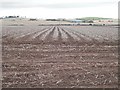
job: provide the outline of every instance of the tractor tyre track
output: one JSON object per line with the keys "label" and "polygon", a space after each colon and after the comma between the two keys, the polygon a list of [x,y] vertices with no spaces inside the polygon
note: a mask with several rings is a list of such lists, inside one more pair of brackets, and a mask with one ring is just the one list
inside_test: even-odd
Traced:
{"label": "tractor tyre track", "polygon": [[31,33],[29,33],[26,35],[20,36],[15,38],[15,41],[19,42],[28,41],[32,41],[38,36],[39,36],[40,33],[45,31],[46,29],[47,28],[43,29],[42,30]]}

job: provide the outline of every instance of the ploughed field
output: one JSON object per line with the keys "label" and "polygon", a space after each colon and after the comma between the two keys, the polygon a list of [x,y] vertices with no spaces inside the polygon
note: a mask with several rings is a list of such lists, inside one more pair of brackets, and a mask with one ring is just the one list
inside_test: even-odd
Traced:
{"label": "ploughed field", "polygon": [[117,72],[118,64],[118,50],[117,45],[118,37],[117,28],[108,26],[53,26],[3,26],[2,33],[2,39],[3,44],[2,49],[3,50],[2,57],[3,61],[2,65],[3,73],[3,84],[2,82],[3,87],[40,87],[47,88],[52,87],[52,88],[56,87],[58,88],[62,87],[73,88],[80,88],[97,87],[99,88],[108,87],[110,88],[117,87],[118,83],[118,70]]}

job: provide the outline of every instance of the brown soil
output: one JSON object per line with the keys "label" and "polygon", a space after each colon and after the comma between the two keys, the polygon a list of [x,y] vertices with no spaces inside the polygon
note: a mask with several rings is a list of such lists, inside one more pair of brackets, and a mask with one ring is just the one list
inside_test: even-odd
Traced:
{"label": "brown soil", "polygon": [[[112,88],[117,87],[118,83],[118,79],[117,77],[118,73],[117,69],[118,65],[118,50],[116,42],[111,42],[107,41],[101,42],[95,39],[90,39],[93,41],[89,41],[86,38],[90,38],[92,38],[85,35],[84,34],[85,38],[82,37],[81,38],[81,34],[75,33],[72,34],[76,35],[80,37],[82,41],[78,41],[74,39],[72,35],[70,35],[68,31],[61,27],[53,27],[55,28],[50,28],[46,30],[37,36],[38,37],[32,38],[32,36],[38,32],[40,31],[31,32],[29,35],[15,39],[15,37],[11,38],[3,37],[3,54],[2,58],[3,60],[2,66],[3,72],[3,87],[18,87],[16,88],[25,87],[42,87],[46,88],[50,87],[54,88],[55,87],[60,88],[58,87],[78,88],[99,87],[103,88],[107,87]],[[62,34],[59,29],[63,30],[67,36],[67,42],[63,41]],[[58,30],[58,38],[55,42],[53,39],[53,35],[55,30]],[[45,40],[41,40],[41,36],[45,34],[49,29],[53,29],[52,30],[45,38]]]}

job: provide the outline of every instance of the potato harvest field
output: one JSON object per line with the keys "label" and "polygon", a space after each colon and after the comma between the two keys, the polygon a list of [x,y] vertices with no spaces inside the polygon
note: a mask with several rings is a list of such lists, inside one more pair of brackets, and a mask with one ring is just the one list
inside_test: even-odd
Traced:
{"label": "potato harvest field", "polygon": [[34,26],[30,25],[32,26],[3,26],[2,29],[2,72],[3,76],[2,81],[2,86],[5,88],[19,88],[23,87],[52,88],[114,88],[118,87],[118,33],[118,29],[117,27],[109,26],[62,26],[64,25],[58,26]]}

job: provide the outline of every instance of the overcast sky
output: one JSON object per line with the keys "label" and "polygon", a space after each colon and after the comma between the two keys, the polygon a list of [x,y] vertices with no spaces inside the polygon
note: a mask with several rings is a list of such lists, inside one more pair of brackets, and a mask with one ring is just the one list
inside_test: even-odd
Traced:
{"label": "overcast sky", "polygon": [[73,18],[90,17],[94,16],[97,17],[102,17],[113,18],[117,18],[118,16],[118,1],[120,0],[0,0],[0,17],[2,16],[15,15],[24,16],[32,18]]}

